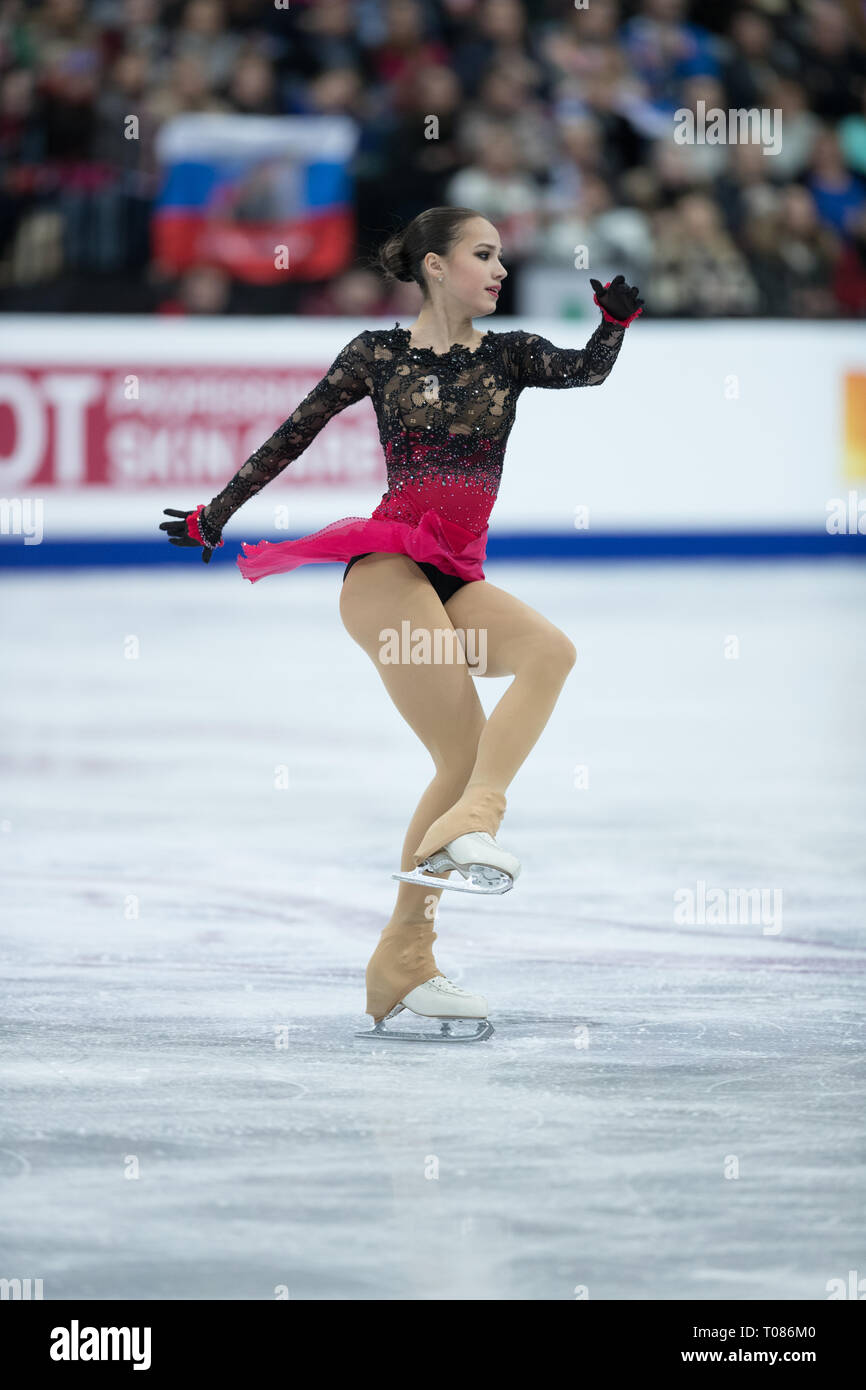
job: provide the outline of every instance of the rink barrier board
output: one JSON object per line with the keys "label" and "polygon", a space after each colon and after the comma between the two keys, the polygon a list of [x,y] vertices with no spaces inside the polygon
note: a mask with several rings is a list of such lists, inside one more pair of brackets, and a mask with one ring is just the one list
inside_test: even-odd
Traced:
{"label": "rink barrier board", "polygon": [[[609,533],[577,538],[554,534],[506,534],[489,539],[487,561],[575,562],[603,560],[652,561],[712,559],[753,560],[866,558],[866,533],[833,534],[817,532],[697,532]],[[19,537],[1,537],[0,542],[0,568],[45,568],[132,567],[187,563],[198,555],[180,554],[161,537],[106,540],[82,537],[47,540],[29,546]],[[240,552],[228,543],[212,555],[211,564],[233,563]],[[287,540],[284,532],[278,539]]]}
{"label": "rink barrier board", "polygon": [[[822,532],[828,520],[845,512],[848,531],[866,518],[866,337],[861,324],[776,321],[645,322],[632,324],[614,370],[598,391],[527,389],[521,393],[492,526],[499,537],[569,536],[593,559],[632,536],[749,536]],[[0,341],[0,498],[45,508],[43,538],[118,541],[124,534],[145,540],[169,500],[191,506],[212,496],[296,407],[346,343],[363,329],[392,328],[394,320],[229,318],[224,321],[143,321],[143,316],[7,315]],[[263,497],[250,497],[240,525],[251,541],[270,534],[284,512],[284,531],[311,533],[337,517],[367,515],[387,484],[387,470],[372,404],[367,398],[338,413]],[[597,320],[587,285],[588,320],[504,318],[489,324],[494,333],[523,329],[580,350]],[[678,542],[673,554],[707,554],[704,539]],[[645,541],[640,553],[657,555],[661,542]]]}

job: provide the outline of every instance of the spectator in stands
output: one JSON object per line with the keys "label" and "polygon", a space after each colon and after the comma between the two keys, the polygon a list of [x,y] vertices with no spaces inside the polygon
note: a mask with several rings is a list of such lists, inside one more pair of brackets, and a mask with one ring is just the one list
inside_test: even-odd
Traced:
{"label": "spectator in stands", "polygon": [[537,183],[520,163],[510,135],[493,126],[479,137],[478,149],[475,161],[455,175],[448,185],[447,203],[474,208],[496,225],[501,236],[505,263],[510,271],[500,289],[499,309],[506,314],[513,312],[520,268],[535,250],[542,220],[543,194]]}
{"label": "spectator in stands", "polygon": [[325,285],[308,292],[301,299],[300,312],[313,315],[358,317],[366,320],[376,316],[398,315],[404,310],[394,293],[386,287],[381,275],[370,269],[354,266]]}
{"label": "spectator in stands", "polygon": [[408,101],[412,83],[420,69],[429,64],[448,64],[450,55],[443,43],[427,33],[424,12],[417,0],[386,0],[386,31],[384,41],[370,52],[370,62],[374,79],[390,91],[396,108]]}
{"label": "spectator in stands", "polygon": [[701,178],[701,174],[690,154],[690,147],[676,143],[669,135],[652,143],[650,154],[649,167],[664,202],[673,202],[685,192],[701,188],[710,189],[709,180]]}
{"label": "spectator in stands", "polygon": [[866,54],[853,43],[848,19],[838,0],[811,0],[806,21],[801,27],[799,44],[800,50],[801,78],[807,91],[811,109],[826,120],[837,120],[859,110],[861,85],[866,74]]}
{"label": "spectator in stands", "polygon": [[735,238],[739,237],[747,220],[775,212],[778,205],[779,181],[775,179],[776,163],[774,156],[764,155],[761,145],[747,142],[731,145],[728,165],[722,177],[715,182],[713,190],[728,229]]}
{"label": "spectator in stands", "polygon": [[282,22],[277,26],[271,20],[270,33],[281,32],[278,61],[282,106],[286,113],[309,114],[311,107],[313,85],[335,73],[349,71],[356,72],[365,82],[369,75],[355,22],[351,0],[317,0],[316,4],[303,7],[297,4],[280,14]]}
{"label": "spectator in stands", "polygon": [[[90,152],[94,161],[113,165],[119,169],[134,168],[154,176],[157,168],[154,145],[157,123],[149,109],[148,99],[152,81],[150,63],[145,51],[129,49],[121,52],[108,69],[95,101],[95,128]],[[131,114],[137,118],[135,138],[131,140],[128,118]]]}
{"label": "spectator in stands", "polygon": [[743,229],[742,243],[748,255],[750,268],[761,294],[757,312],[774,317],[818,317],[833,313],[832,279],[838,252],[837,237],[819,223],[812,198],[806,190],[796,184],[775,193],[776,202],[772,210],[757,211],[748,217]]}
{"label": "spectator in stands", "polygon": [[866,80],[864,80],[861,90],[861,109],[859,113],[846,116],[839,125],[839,139],[841,152],[847,167],[862,177],[866,176]]}
{"label": "spectator in stands", "polygon": [[33,33],[39,55],[37,84],[40,101],[39,119],[44,133],[44,158],[66,163],[87,161],[96,127],[94,103],[99,89],[103,63],[99,29],[87,18],[82,0],[48,0],[42,11],[35,17]]}
{"label": "spectator in stands", "polygon": [[750,109],[766,105],[768,88],[777,81],[780,72],[790,73],[796,69],[796,56],[792,46],[776,38],[772,24],[768,16],[753,8],[738,8],[732,16],[728,28],[728,39],[725,43],[720,75],[726,94],[726,107]]}
{"label": "spectator in stands", "polygon": [[551,162],[549,185],[545,193],[544,204],[549,217],[569,209],[579,201],[583,184],[587,176],[602,176],[611,180],[611,170],[605,159],[601,125],[594,115],[585,115],[561,125],[556,155]]}
{"label": "spectator in stands", "polygon": [[124,52],[140,54],[150,66],[151,72],[155,72],[157,64],[165,61],[170,54],[172,41],[169,31],[161,20],[164,7],[160,0],[122,0],[115,16],[113,11],[106,21],[106,36],[111,44],[113,58]]}
{"label": "spectator in stands", "polygon": [[687,78],[700,75],[719,76],[720,66],[717,56],[718,43],[708,31],[686,19],[687,0],[642,0],[638,14],[626,22],[622,29],[623,42],[632,67],[645,82],[651,103],[662,113],[672,113],[683,104],[683,83]]}
{"label": "spectator in stands", "polygon": [[166,315],[178,316],[199,315],[217,315],[226,313],[230,305],[232,278],[218,265],[200,264],[190,268],[179,277],[175,293],[158,303],[157,312]]}
{"label": "spectator in stands", "polygon": [[[384,139],[380,157],[380,166],[383,176],[379,196],[395,219],[405,225],[428,206],[441,206],[445,202],[447,185],[465,162],[459,144],[458,121],[461,104],[459,81],[451,68],[435,64],[427,64],[418,71],[404,107]],[[395,169],[401,170],[400,183],[394,183],[390,173]]]}
{"label": "spectator in stands", "polygon": [[39,164],[45,159],[46,138],[38,107],[35,71],[25,68],[10,68],[0,79],[0,162],[5,174],[2,187],[8,191],[13,187],[22,185],[23,166]]}
{"label": "spectator in stands", "polygon": [[476,161],[458,172],[448,186],[448,203],[475,208],[499,228],[508,263],[532,254],[540,222],[542,195],[537,184],[519,162],[518,154],[509,135],[493,126],[479,137]]}
{"label": "spectator in stands", "polygon": [[821,223],[813,198],[807,189],[797,184],[792,184],[782,190],[778,220],[778,247],[788,269],[790,298],[786,313],[798,317],[815,317],[834,312],[829,291],[839,253],[839,239],[833,231]]}
{"label": "spectator in stands", "polygon": [[453,66],[460,79],[463,89],[471,99],[477,96],[480,83],[490,68],[495,65],[532,60],[531,81],[534,86],[542,86],[546,77],[546,70],[536,46],[528,31],[526,10],[519,0],[480,0],[473,14],[473,27],[471,35],[458,45],[453,57]]}
{"label": "spectator in stands", "polygon": [[88,53],[100,57],[100,28],[88,16],[85,0],[43,0],[42,4],[32,19],[31,35],[40,68],[46,71],[77,55]]}
{"label": "spectator in stands", "polygon": [[801,177],[809,164],[821,125],[820,119],[807,107],[805,90],[801,82],[788,77],[778,77],[766,87],[765,104],[774,111],[781,110],[782,114],[781,123],[782,139],[779,153],[769,157],[774,178],[783,183]]}
{"label": "spectator in stands", "polygon": [[[694,183],[707,183],[722,177],[730,164],[731,151],[735,146],[738,132],[731,129],[727,116],[727,102],[724,88],[717,78],[702,74],[692,78],[685,79],[682,84],[682,101],[679,111],[691,111],[694,116],[694,141],[681,145]],[[725,117],[724,140],[719,143],[709,143],[706,139],[708,121],[712,120],[713,111],[722,111]]]}
{"label": "spectator in stands", "polygon": [[176,59],[190,57],[198,60],[203,66],[209,86],[216,90],[224,87],[230,80],[244,41],[240,35],[227,29],[225,8],[221,0],[188,0],[182,13],[180,26],[173,40],[172,51]]}
{"label": "spectator in stands", "polygon": [[835,301],[844,314],[860,317],[866,316],[866,209],[861,208],[851,219],[849,225],[849,240],[843,249],[836,266],[834,281]]}
{"label": "spectator in stands", "polygon": [[556,141],[556,128],[550,116],[532,94],[531,73],[523,59],[511,57],[499,61],[488,69],[480,84],[477,101],[468,106],[458,125],[461,148],[470,156],[478,149],[480,134],[493,125],[507,134],[513,142],[519,164],[544,178],[549,168],[551,151]]}
{"label": "spectator in stands", "polygon": [[233,110],[240,113],[260,115],[279,115],[282,109],[273,65],[269,59],[255,49],[249,49],[239,55],[227,87],[226,96]]}
{"label": "spectator in stands", "polygon": [[365,120],[366,106],[361,75],[356,68],[342,67],[323,72],[307,84],[304,100],[297,109],[300,114],[323,115],[333,114],[350,116],[359,122]]}
{"label": "spectator in stands", "polygon": [[748,314],[756,311],[759,301],[758,289],[744,257],[722,225],[717,205],[703,193],[688,193],[680,199],[674,212],[658,222],[660,233],[656,243],[652,276],[653,297],[660,312],[687,317]]}
{"label": "spectator in stands", "polygon": [[807,184],[814,198],[819,217],[826,223],[845,235],[849,221],[866,203],[866,185],[846,168],[836,133],[831,127],[825,127],[816,138]]}
{"label": "spectator in stands", "polygon": [[586,8],[566,10],[561,17],[561,24],[547,29],[539,46],[539,52],[548,68],[554,82],[579,82],[609,64],[611,47],[621,51],[620,35],[618,29],[620,18],[619,0],[593,0]]}
{"label": "spectator in stands", "polygon": [[211,85],[206,66],[199,57],[189,55],[173,59],[164,82],[155,85],[148,96],[147,108],[151,116],[161,123],[176,115],[191,111],[227,113],[230,109],[228,103],[216,95]]}
{"label": "spectator in stands", "polygon": [[[594,68],[576,82],[558,85],[556,111],[561,122],[571,122],[577,117],[592,117],[601,137],[603,162],[611,178],[617,179],[629,168],[643,162],[648,150],[647,132],[635,118],[632,79],[621,50],[614,45],[596,48]],[[660,131],[661,121],[655,128]]]}
{"label": "spectator in stands", "polygon": [[630,283],[643,279],[651,262],[653,246],[649,220],[640,209],[615,205],[609,181],[590,173],[583,178],[579,194],[570,206],[557,208],[556,216],[547,218],[537,244],[537,255],[552,264],[574,266],[578,248],[585,248],[588,260],[584,263],[593,270],[604,265],[622,265],[622,272]]}

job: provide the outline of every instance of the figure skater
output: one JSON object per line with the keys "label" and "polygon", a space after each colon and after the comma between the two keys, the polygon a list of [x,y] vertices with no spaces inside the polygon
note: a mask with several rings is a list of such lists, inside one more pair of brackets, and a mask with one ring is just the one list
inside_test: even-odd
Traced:
{"label": "figure skater", "polygon": [[[520,863],[494,841],[506,809],[506,790],[545,727],[577,654],[571,640],[544,616],[484,578],[487,531],[519,395],[525,387],[568,388],[602,384],[613,369],[628,324],[641,312],[643,302],[620,274],[605,286],[590,280],[603,319],[582,350],[560,348],[527,330],[478,333],[472,320],[494,314],[505,270],[497,228],[472,208],[438,207],[423,212],[381,247],[377,261],[388,277],[418,284],[424,299],[413,327],[362,331],[342,349],[321,381],[213,500],[188,512],[164,509],[175,521],[160,523],[172,544],[200,548],[205,563],[223,542],[222,530],[235,511],[303,452],[331,417],[368,395],[373,402],[387,466],[387,490],[370,517],[346,517],[296,541],[244,543],[236,564],[250,582],[309,563],[346,560],[339,606],[342,621],[351,638],[370,656],[395,706],[431,755],[435,771],[410,820],[403,847],[397,902],[366,969],[367,1011],[375,1021],[372,1035],[383,1035],[382,1021],[405,1008],[428,1018],[481,1020],[473,1037],[490,1036],[486,1000],[448,981],[433,959],[435,911],[447,878],[430,879],[430,868],[446,863],[466,869],[466,853],[512,885]],[[485,630],[487,663],[479,675],[514,678],[487,719],[466,663],[402,664],[381,660],[383,628],[399,631],[407,619],[411,630]],[[440,1037],[455,1037],[446,1021]]]}

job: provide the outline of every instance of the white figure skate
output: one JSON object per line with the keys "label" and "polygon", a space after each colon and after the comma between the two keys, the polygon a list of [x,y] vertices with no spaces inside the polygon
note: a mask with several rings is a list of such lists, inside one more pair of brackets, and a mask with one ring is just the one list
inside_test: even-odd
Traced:
{"label": "white figure skate", "polygon": [[[469,993],[442,976],[437,976],[413,989],[382,1019],[369,1030],[356,1033],[356,1037],[371,1040],[388,1040],[434,1042],[462,1042],[486,1040],[493,1035],[494,1030],[487,1017],[488,1010],[487,1001],[482,996]],[[439,1031],[406,1030],[402,1028],[388,1029],[384,1024],[406,1009],[419,1016],[437,1020],[440,1025]],[[454,1031],[452,1023],[462,1021],[475,1023],[473,1031]]]}
{"label": "white figure skate", "polygon": [[[499,894],[510,891],[519,875],[521,866],[517,857],[500,847],[490,833],[479,831],[460,835],[430,856],[413,870],[393,873],[391,878],[427,887],[434,886],[481,894]],[[458,871],[459,878],[432,877],[428,875],[447,873],[452,870]]]}

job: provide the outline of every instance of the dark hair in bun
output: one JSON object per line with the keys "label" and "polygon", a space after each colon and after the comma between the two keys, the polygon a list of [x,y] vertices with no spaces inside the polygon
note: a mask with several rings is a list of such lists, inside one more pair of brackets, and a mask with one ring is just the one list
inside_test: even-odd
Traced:
{"label": "dark hair in bun", "polygon": [[423,259],[430,251],[446,257],[459,240],[464,222],[484,215],[470,208],[445,206],[425,210],[403,229],[390,237],[380,248],[374,260],[375,265],[390,279],[417,283],[426,297],[428,290],[422,267]]}

